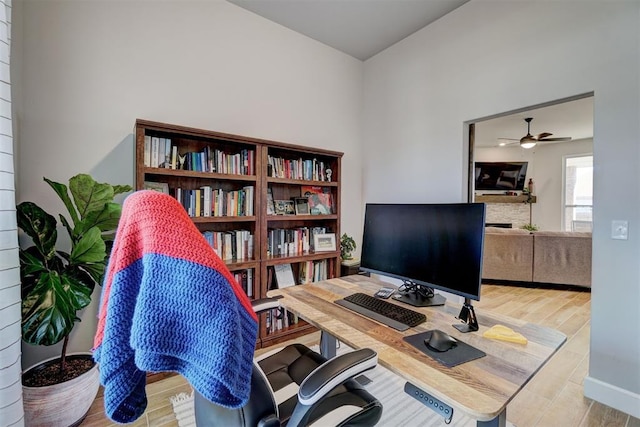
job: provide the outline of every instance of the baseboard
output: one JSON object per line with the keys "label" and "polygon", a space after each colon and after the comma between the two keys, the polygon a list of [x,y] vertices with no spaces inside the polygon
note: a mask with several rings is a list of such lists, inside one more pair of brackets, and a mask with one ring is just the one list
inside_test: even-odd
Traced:
{"label": "baseboard", "polygon": [[586,397],[618,410],[630,415],[636,418],[640,418],[640,395],[588,376],[584,380],[584,394]]}

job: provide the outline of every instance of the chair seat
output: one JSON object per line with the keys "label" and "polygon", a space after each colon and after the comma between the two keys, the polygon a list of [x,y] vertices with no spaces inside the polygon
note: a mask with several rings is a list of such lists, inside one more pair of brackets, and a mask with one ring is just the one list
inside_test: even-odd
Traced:
{"label": "chair seat", "polygon": [[[307,376],[327,360],[323,356],[301,344],[291,344],[278,352],[258,361],[258,365],[262,370],[273,390],[278,408],[280,420],[283,426],[288,422],[298,402],[297,395],[299,387]],[[312,410],[308,420],[308,425],[316,424],[320,426],[338,425],[343,426],[370,426],[375,424],[381,416],[383,406],[356,381],[352,379],[337,387]]]}

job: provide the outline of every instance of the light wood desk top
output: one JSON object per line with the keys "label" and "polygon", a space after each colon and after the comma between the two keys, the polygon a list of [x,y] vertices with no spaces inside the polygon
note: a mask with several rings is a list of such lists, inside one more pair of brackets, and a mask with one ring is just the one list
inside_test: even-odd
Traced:
{"label": "light wood desk top", "polygon": [[[451,326],[459,321],[455,318],[460,313],[460,305],[447,302],[446,306],[419,308],[396,302],[396,304],[427,314],[427,322],[403,332],[398,331],[339,306],[333,302],[358,291],[372,295],[378,288],[390,285],[375,278],[359,275],[345,277],[268,292],[268,296],[283,296],[279,303],[316,327],[331,334],[339,340],[354,348],[371,348],[377,352],[379,363],[388,369],[458,410],[479,421],[489,421],[505,413],[507,404],[551,357],[567,339],[565,335],[553,329],[481,310],[476,313],[480,328],[478,332],[462,333]],[[447,368],[404,341],[403,337],[434,329],[439,329],[464,342],[485,352],[486,356],[451,368]],[[495,324],[505,325],[522,334],[528,339],[528,344],[524,345],[484,338],[481,333]]]}

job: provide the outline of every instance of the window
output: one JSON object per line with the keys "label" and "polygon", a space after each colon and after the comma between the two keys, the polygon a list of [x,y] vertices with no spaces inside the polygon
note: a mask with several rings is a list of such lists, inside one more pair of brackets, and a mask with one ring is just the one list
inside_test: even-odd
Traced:
{"label": "window", "polygon": [[563,224],[563,230],[570,231],[592,231],[593,179],[593,155],[582,155],[584,156],[564,157],[564,189]]}

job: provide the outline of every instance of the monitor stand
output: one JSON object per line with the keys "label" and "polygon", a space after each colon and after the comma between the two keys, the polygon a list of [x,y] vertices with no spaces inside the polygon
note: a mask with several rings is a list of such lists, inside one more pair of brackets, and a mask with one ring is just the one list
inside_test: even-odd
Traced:
{"label": "monitor stand", "polygon": [[439,306],[445,304],[446,298],[440,294],[435,294],[432,288],[407,281],[406,280],[393,297],[393,299],[413,306],[420,307]]}
{"label": "monitor stand", "polygon": [[479,327],[475,313],[474,309],[469,298],[465,298],[464,304],[457,318],[463,322],[462,324],[457,324],[451,325],[463,333],[479,331]]}

